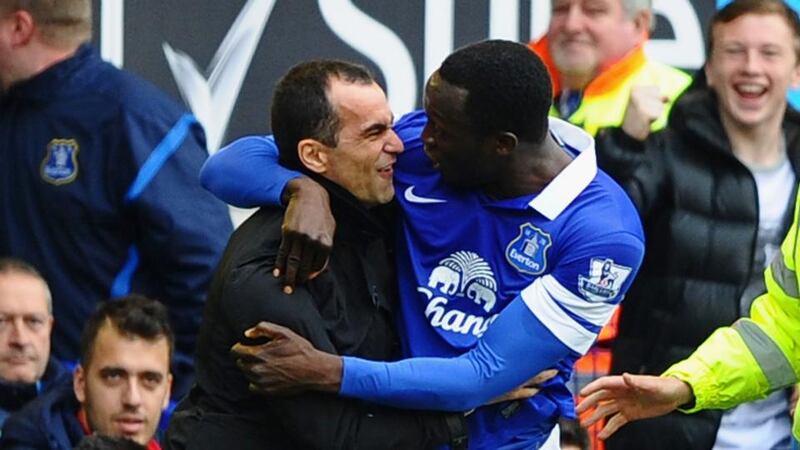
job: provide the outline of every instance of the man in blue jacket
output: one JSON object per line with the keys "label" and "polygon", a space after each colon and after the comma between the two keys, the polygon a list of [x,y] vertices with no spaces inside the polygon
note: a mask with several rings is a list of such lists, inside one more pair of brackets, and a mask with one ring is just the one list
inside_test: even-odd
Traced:
{"label": "man in blue jacket", "polygon": [[22,258],[36,266],[51,283],[55,321],[53,352],[60,360],[75,361],[78,356],[78,340],[82,325],[100,299],[118,297],[134,291],[162,300],[168,307],[176,338],[176,397],[187,390],[191,372],[191,360],[208,281],[232,228],[225,206],[200,188],[196,177],[206,156],[204,133],[192,115],[153,86],[102,61],[94,49],[85,43],[90,39],[92,0],[30,1],[24,3],[0,0],[0,168],[0,253]]}
{"label": "man in blue jacket", "polygon": [[66,369],[50,355],[50,340],[53,323],[51,297],[48,285],[35,268],[22,261],[11,258],[0,258],[0,427],[7,417],[69,375]]}

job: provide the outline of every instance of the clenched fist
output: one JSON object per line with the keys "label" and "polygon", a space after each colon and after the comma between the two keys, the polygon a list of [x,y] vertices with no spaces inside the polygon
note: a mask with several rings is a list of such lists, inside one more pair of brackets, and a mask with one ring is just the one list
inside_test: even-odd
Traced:
{"label": "clenched fist", "polygon": [[632,88],[622,125],[623,131],[633,138],[638,140],[643,141],[648,137],[652,123],[658,119],[663,113],[669,98],[661,93],[660,89],[654,85],[639,85]]}

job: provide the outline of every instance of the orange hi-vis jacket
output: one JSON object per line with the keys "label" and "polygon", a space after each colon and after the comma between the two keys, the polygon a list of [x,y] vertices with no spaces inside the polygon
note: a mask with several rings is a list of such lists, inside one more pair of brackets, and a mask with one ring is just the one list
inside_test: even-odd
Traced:
{"label": "orange hi-vis jacket", "polygon": [[[592,135],[596,135],[599,129],[606,127],[619,127],[622,123],[630,95],[631,88],[637,85],[653,85],[658,87],[663,95],[668,97],[669,101],[663,113],[652,125],[653,132],[665,126],[670,107],[675,99],[691,83],[691,77],[683,71],[648,59],[644,51],[643,45],[639,45],[624,57],[606,68],[584,88],[581,102],[577,110],[568,117],[564,119],[582,128]],[[554,98],[561,92],[560,77],[549,51],[547,35],[535,42],[529,43],[529,47],[541,58],[547,67],[553,83]],[[550,115],[557,117],[561,117],[555,107],[551,107]]]}

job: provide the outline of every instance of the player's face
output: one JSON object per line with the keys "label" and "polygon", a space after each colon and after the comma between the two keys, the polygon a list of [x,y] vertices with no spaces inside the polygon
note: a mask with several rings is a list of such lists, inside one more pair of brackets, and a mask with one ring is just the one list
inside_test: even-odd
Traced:
{"label": "player's face", "polygon": [[426,86],[424,104],[428,120],[422,134],[425,151],[433,163],[434,167],[440,171],[445,182],[456,187],[468,188],[481,186],[491,182],[496,178],[498,159],[493,154],[492,138],[477,134],[465,110],[465,106],[468,93],[465,89],[452,85],[440,77],[438,72],[434,72]]}
{"label": "player's face", "polygon": [[152,341],[122,335],[112,324],[106,323],[101,327],[96,337],[91,359],[86,367],[79,367],[74,374],[74,391],[86,414],[89,424],[93,431],[111,436],[127,438],[145,446],[151,440],[156,430],[162,411],[168,404],[172,377],[169,371],[169,344],[164,336]]}
{"label": "player's face", "polygon": [[775,14],[746,14],[730,22],[715,25],[713,31],[713,50],[705,69],[708,83],[717,94],[721,114],[724,120],[737,127],[750,128],[781,123],[786,107],[786,96],[789,88],[798,85],[800,74],[795,48],[797,41],[785,19]]}
{"label": "player's face", "polygon": [[603,67],[619,59],[644,40],[646,31],[645,27],[628,17],[622,5],[622,0],[554,0],[552,4],[552,12],[548,31],[549,49],[555,65],[563,75],[592,76]]}
{"label": "player's face", "polygon": [[17,383],[33,383],[40,379],[46,368],[50,351],[50,337],[53,321],[47,305],[48,292],[44,282],[28,274],[13,272],[0,274],[0,379]]}
{"label": "player's face", "polygon": [[328,98],[338,117],[340,128],[338,135],[337,146],[328,153],[328,163],[325,176],[346,189],[368,207],[389,202],[394,197],[393,168],[398,154],[403,151],[403,144],[392,128],[393,116],[383,91],[377,84],[348,83],[334,78],[328,90]]}

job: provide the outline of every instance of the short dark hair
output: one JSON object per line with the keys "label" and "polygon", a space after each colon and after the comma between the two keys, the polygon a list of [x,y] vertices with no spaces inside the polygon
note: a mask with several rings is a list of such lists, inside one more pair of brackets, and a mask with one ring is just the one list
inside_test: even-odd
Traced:
{"label": "short dark hair", "polygon": [[782,0],[734,0],[714,14],[707,31],[707,59],[710,59],[713,51],[714,37],[714,30],[718,24],[726,24],[744,15],[751,14],[761,15],[774,14],[781,16],[785,20],[791,31],[794,37],[794,49],[799,63],[800,61],[800,20],[797,13],[788,5]]}
{"label": "short dark hair", "polygon": [[146,450],[148,448],[131,440],[121,437],[114,437],[98,434],[92,434],[83,438],[75,448],[74,450]]}
{"label": "short dark hair", "polygon": [[511,132],[521,139],[539,142],[543,140],[548,129],[548,115],[552,100],[552,84],[546,68],[541,60],[526,46],[515,42],[499,40],[487,40],[460,48],[446,58],[439,69],[439,76],[450,84],[465,89],[467,93],[465,111],[474,129],[482,136],[497,132]]}
{"label": "short dark hair", "polygon": [[577,446],[580,450],[590,450],[588,431],[581,426],[579,421],[575,419],[570,419],[562,418],[559,420],[560,436],[560,446],[569,445]]}
{"label": "short dark hair", "polygon": [[171,362],[174,346],[174,337],[168,322],[168,315],[166,307],[159,302],[140,295],[133,294],[116,299],[108,300],[100,303],[96,310],[89,318],[82,333],[80,347],[81,355],[81,363],[85,368],[90,363],[99,331],[107,322],[123,335],[131,337],[137,337],[149,341],[154,341],[161,338],[166,338],[169,346],[169,358]]}
{"label": "short dark hair", "polygon": [[309,138],[315,139],[330,147],[336,147],[339,128],[338,114],[330,103],[327,95],[331,79],[336,78],[350,83],[369,84],[374,83],[375,79],[365,67],[339,60],[315,60],[294,65],[277,84],[273,97],[271,109],[271,127],[279,152],[279,159],[282,165],[293,168],[302,168],[297,153],[297,145],[301,140]]}

